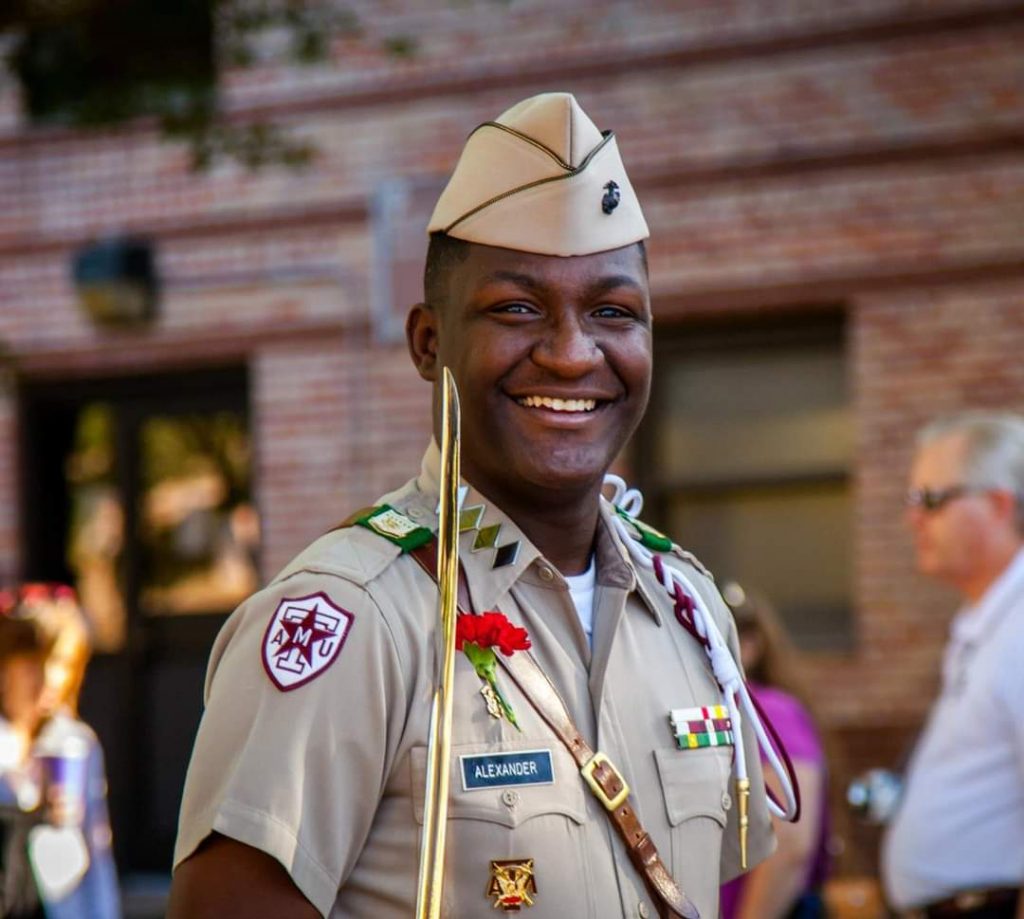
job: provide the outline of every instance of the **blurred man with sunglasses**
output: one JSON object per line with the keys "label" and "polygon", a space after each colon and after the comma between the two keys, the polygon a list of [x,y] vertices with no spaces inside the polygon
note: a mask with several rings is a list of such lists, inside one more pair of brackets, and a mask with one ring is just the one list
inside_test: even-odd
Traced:
{"label": "blurred man with sunglasses", "polygon": [[953,621],[944,659],[942,688],[909,766],[904,795],[883,845],[883,875],[890,902],[908,916],[1024,919],[1024,740],[1024,430],[1024,418],[1006,414],[972,413],[930,424],[919,434],[907,498],[907,516],[915,541],[918,571],[956,589],[964,604]]}

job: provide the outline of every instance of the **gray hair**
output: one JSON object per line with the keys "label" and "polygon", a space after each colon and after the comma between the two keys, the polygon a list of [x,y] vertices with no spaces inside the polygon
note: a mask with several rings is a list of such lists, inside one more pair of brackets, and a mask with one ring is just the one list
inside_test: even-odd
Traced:
{"label": "gray hair", "polygon": [[963,471],[963,483],[975,487],[1010,491],[1017,496],[1016,521],[1018,532],[1024,535],[1024,417],[1010,413],[973,411],[933,421],[922,428],[917,437],[918,447],[951,435],[962,435],[966,441],[966,456]]}

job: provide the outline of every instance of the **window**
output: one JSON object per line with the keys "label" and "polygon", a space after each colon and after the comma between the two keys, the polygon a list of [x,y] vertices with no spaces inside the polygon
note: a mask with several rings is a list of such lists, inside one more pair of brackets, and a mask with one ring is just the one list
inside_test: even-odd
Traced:
{"label": "window", "polygon": [[825,316],[741,325],[680,326],[659,340],[651,411],[639,442],[638,465],[648,501],[646,515],[709,566],[720,585],[730,579],[761,591],[775,603],[798,644],[806,648],[838,648],[849,643],[849,588],[851,576],[851,508],[849,478],[853,430],[847,395],[842,318],[832,313]]}

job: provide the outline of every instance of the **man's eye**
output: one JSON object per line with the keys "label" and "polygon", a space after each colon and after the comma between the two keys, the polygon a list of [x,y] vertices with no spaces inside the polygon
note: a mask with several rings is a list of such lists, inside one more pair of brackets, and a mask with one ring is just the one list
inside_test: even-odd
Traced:
{"label": "man's eye", "polygon": [[527,315],[535,312],[534,308],[527,304],[518,303],[509,303],[503,304],[495,308],[494,312],[506,314],[523,315]]}
{"label": "man's eye", "polygon": [[593,314],[597,318],[634,318],[633,312],[623,307],[608,305],[596,309]]}

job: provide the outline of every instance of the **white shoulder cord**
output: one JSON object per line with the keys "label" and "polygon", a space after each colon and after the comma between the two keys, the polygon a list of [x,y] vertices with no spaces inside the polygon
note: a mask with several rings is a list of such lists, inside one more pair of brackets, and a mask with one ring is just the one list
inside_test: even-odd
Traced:
{"label": "white shoulder cord", "polygon": [[[664,589],[675,602],[680,591],[692,602],[693,627],[704,643],[715,678],[720,687],[733,724],[736,776],[740,788],[746,787],[748,780],[744,751],[741,713],[750,720],[760,747],[782,786],[785,804],[781,806],[770,793],[767,804],[772,813],[784,820],[795,820],[798,812],[797,796],[786,768],[771,742],[754,705],[738,668],[713,618],[707,610],[698,593],[683,574],[674,568],[663,564],[629,532],[623,520],[615,514],[613,522],[635,563],[656,573]],[[609,473],[603,482],[614,489],[612,503],[630,517],[638,518],[643,507],[643,497],[639,490],[629,488],[621,477]]]}

